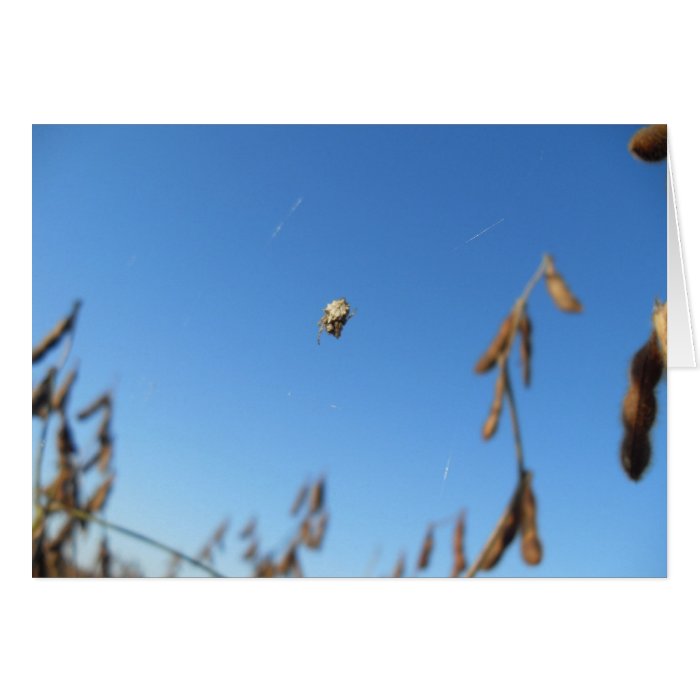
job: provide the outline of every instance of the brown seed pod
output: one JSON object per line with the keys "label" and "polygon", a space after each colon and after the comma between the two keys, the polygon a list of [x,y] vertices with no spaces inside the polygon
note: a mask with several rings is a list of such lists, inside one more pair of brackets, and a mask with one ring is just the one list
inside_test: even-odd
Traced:
{"label": "brown seed pod", "polygon": [[634,356],[630,365],[628,390],[623,401],[622,416],[624,435],[621,447],[621,460],[623,468],[632,480],[638,481],[646,470],[651,458],[651,446],[649,434],[655,420],[657,407],[655,389],[663,374],[664,364],[655,330],[647,341]]}
{"label": "brown seed pod", "polygon": [[662,303],[657,300],[654,306],[652,317],[653,324],[660,347],[664,364],[667,364],[667,302]]}
{"label": "brown seed pod", "polygon": [[634,134],[629,143],[628,148],[631,154],[640,160],[647,162],[656,162],[663,161],[667,156],[667,125],[663,124],[658,124],[641,128]]}
{"label": "brown seed pod", "polygon": [[252,517],[240,532],[238,536],[242,539],[246,539],[254,534],[256,527],[256,519]]}
{"label": "brown seed pod", "polygon": [[405,569],[405,557],[402,553],[398,559],[392,573],[392,577],[396,578],[403,577]]}
{"label": "brown seed pod", "polygon": [[70,456],[76,453],[77,449],[68,423],[64,414],[61,414],[61,423],[56,434],[57,444],[57,449],[62,460],[70,461]]}
{"label": "brown seed pod", "polygon": [[55,501],[71,508],[75,506],[77,485],[75,478],[75,474],[70,461],[64,461],[62,460],[57,474],[53,481],[47,486],[42,488],[42,491],[50,501]]}
{"label": "brown seed pod", "polygon": [[106,478],[93,494],[85,505],[84,510],[90,513],[96,513],[102,509],[111,490],[114,479],[114,474],[113,474]]}
{"label": "brown seed pod", "polygon": [[223,540],[225,535],[228,530],[229,526],[229,520],[230,519],[226,518],[219,524],[213,533],[211,537],[211,542],[216,545],[218,545],[223,551]]}
{"label": "brown seed pod", "polygon": [[429,526],[426,532],[423,542],[417,565],[417,570],[424,570],[429,566],[430,558],[434,544],[433,527]]}
{"label": "brown seed pod", "polygon": [[51,399],[56,373],[56,369],[52,367],[48,371],[45,377],[33,388],[32,401],[32,415],[47,419],[52,407],[52,403]]}
{"label": "brown seed pod", "polygon": [[100,577],[107,578],[111,576],[111,568],[112,556],[108,546],[108,542],[105,536],[101,540],[97,558],[97,568]]}
{"label": "brown seed pod", "polygon": [[65,404],[66,406],[68,396],[77,376],[77,370],[73,369],[66,377],[56,391],[52,398],[52,409],[58,411],[65,412]]}
{"label": "brown seed pod", "polygon": [[453,535],[453,566],[451,574],[452,577],[456,577],[467,569],[467,563],[464,551],[465,519],[464,511],[459,517],[456,523]]}
{"label": "brown seed pod", "polygon": [[309,512],[313,514],[321,510],[324,504],[325,488],[324,480],[323,477],[316,481],[312,487],[309,499]]}
{"label": "brown seed pod", "polygon": [[291,508],[291,515],[293,516],[297,515],[301,508],[309,492],[308,485],[304,484],[298,491]]}
{"label": "brown seed pod", "polygon": [[73,329],[81,303],[80,301],[76,301],[73,306],[71,313],[59,321],[56,325],[42,340],[37,346],[33,348],[32,359],[33,364],[42,359],[44,355],[58,343],[64,335]]}
{"label": "brown seed pod", "polygon": [[523,380],[525,386],[530,386],[532,349],[532,323],[525,309],[523,309],[518,328],[520,336],[520,346],[519,346]]}
{"label": "brown seed pod", "polygon": [[257,541],[253,540],[249,545],[244,552],[243,557],[246,560],[252,561],[256,558],[258,547]]}
{"label": "brown seed pod", "polygon": [[538,535],[536,517],[536,503],[529,479],[527,479],[522,491],[520,502],[521,553],[525,562],[530,565],[535,565],[539,564],[542,558],[542,547]]}
{"label": "brown seed pod", "polygon": [[563,278],[555,268],[553,260],[550,256],[546,256],[545,273],[546,286],[549,294],[558,308],[564,312],[575,313],[581,312],[583,308],[579,300],[574,296]]}
{"label": "brown seed pod", "polygon": [[298,562],[295,545],[291,545],[282,557],[277,567],[277,573],[285,576],[291,573],[295,576],[301,576],[301,570]]}
{"label": "brown seed pod", "polygon": [[491,570],[500,560],[503,554],[515,537],[518,531],[520,518],[519,511],[519,501],[515,499],[509,504],[503,525],[499,530],[497,537],[492,541],[481,562],[478,569],[486,571]]}
{"label": "brown seed pod", "polygon": [[272,578],[277,576],[277,567],[269,556],[267,556],[259,561],[255,567],[254,576],[260,578]]}
{"label": "brown seed pod", "polygon": [[482,429],[482,436],[484,440],[489,440],[495,433],[497,429],[502,408],[506,381],[505,370],[504,366],[498,376],[496,381],[494,398],[487,418]]}
{"label": "brown seed pod", "polygon": [[108,391],[99,396],[91,403],[88,406],[78,413],[77,418],[82,421],[88,418],[102,408],[107,409],[111,409],[111,397]]}
{"label": "brown seed pod", "polygon": [[108,470],[111,462],[113,451],[113,444],[109,442],[102,445],[99,451],[97,460],[98,468],[102,473],[106,473]]}
{"label": "brown seed pod", "polygon": [[477,373],[484,373],[492,369],[496,364],[501,354],[507,352],[509,341],[511,337],[513,322],[513,315],[511,312],[504,320],[498,330],[496,335],[487,349],[475,365],[474,370]]}
{"label": "brown seed pod", "polygon": [[312,528],[308,520],[303,522],[308,526],[305,530],[302,524],[301,539],[308,548],[313,549],[318,549],[321,545],[327,528],[328,520],[328,514],[323,512],[314,527]]}
{"label": "brown seed pod", "polygon": [[350,306],[345,298],[339,298],[326,305],[323,315],[318,322],[319,332],[318,331],[317,341],[320,345],[320,339],[323,331],[340,339],[344,327],[348,320],[354,316],[355,312],[350,310]]}

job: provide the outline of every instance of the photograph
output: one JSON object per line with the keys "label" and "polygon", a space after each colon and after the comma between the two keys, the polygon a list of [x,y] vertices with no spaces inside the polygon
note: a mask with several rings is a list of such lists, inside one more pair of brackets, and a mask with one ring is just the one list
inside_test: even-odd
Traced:
{"label": "photograph", "polygon": [[33,124],[31,131],[32,551],[32,578],[555,578],[667,578],[667,125],[658,124]]}

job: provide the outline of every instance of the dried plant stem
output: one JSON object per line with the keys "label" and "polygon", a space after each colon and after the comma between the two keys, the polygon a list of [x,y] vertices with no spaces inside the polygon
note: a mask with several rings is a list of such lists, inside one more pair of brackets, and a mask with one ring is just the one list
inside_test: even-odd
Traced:
{"label": "dried plant stem", "polygon": [[531,478],[529,472],[524,472],[520,477],[515,491],[502,515],[488,539],[478,555],[473,561],[466,572],[465,577],[470,578],[475,576],[480,569],[492,545],[502,534],[508,524],[509,515],[520,499],[524,488]]}
{"label": "dried plant stem", "polygon": [[526,285],[518,300],[516,302],[516,306],[519,302],[522,306],[526,302],[530,294],[537,283],[544,274],[547,266],[547,262],[549,258],[548,254],[545,254],[536,271]]}
{"label": "dried plant stem", "polygon": [[503,370],[505,378],[505,394],[509,409],[511,419],[515,448],[518,472],[519,477],[522,478],[525,473],[525,468],[523,448],[517,412],[512,385],[510,381],[507,365],[504,359],[503,364]]}
{"label": "dried plant stem", "polygon": [[141,533],[111,522],[87,512],[79,509],[66,507],[62,504],[52,500],[46,510],[55,510],[62,511],[74,518],[84,521],[93,522],[106,528],[153,546],[179,558],[215,577],[224,578],[225,576],[206,564],[183,553],[178,550]]}

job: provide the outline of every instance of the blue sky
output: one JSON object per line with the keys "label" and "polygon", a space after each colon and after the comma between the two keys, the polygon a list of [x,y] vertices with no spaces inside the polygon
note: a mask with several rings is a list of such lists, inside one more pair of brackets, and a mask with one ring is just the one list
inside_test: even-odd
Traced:
{"label": "blue sky", "polygon": [[[427,524],[467,511],[467,556],[474,557],[498,518],[516,482],[513,444],[507,420],[488,444],[479,436],[492,396],[494,376],[476,376],[471,369],[544,253],[549,251],[585,308],[583,315],[562,315],[539,285],[529,305],[534,328],[533,385],[524,390],[515,360],[512,367],[527,465],[533,470],[544,558],[540,567],[524,566],[516,543],[488,576],[663,576],[666,572],[666,384],[661,383],[652,465],[641,483],[630,483],[619,466],[620,410],[629,358],[647,337],[653,299],[666,296],[666,167],[633,161],[625,146],[638,126],[49,127],[33,127],[33,342],[37,341],[79,297],[84,300],[72,357],[80,371],[71,406],[75,411],[107,387],[115,393],[116,483],[106,516],[194,554],[223,517],[230,516],[234,532],[256,514],[264,548],[279,548],[294,526],[287,512],[300,482],[324,473],[328,479],[329,530],[322,552],[301,555],[308,576],[387,575],[402,551],[413,567]],[[316,345],[316,323],[326,303],[343,295],[357,311],[339,341],[327,335]],[[113,534],[110,541],[122,559],[138,561],[147,574],[162,574],[166,556]],[[450,568],[451,526],[439,527],[430,575],[447,575]],[[240,540],[230,536],[216,566],[229,575],[246,575]],[[80,432],[87,452],[90,429]]]}

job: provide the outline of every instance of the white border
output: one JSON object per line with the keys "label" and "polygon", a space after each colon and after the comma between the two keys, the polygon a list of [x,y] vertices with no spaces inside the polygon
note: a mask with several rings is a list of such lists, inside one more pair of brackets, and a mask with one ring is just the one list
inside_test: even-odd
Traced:
{"label": "white border", "polygon": [[4,335],[3,432],[12,449],[4,454],[3,543],[3,697],[68,697],[84,691],[104,697],[194,697],[227,694],[245,697],[395,697],[408,692],[419,697],[440,697],[451,691],[473,697],[602,698],[692,697],[697,694],[698,565],[697,372],[679,370],[669,376],[669,580],[461,581],[169,582],[165,581],[55,582],[29,580],[25,523],[29,522],[28,491],[28,420],[14,407],[26,400],[28,379],[14,368],[28,366],[31,306],[31,132],[31,122],[335,122],[604,123],[669,122],[674,146],[674,174],[688,275],[700,269],[697,169],[700,159],[695,92],[696,24],[678,3],[492,3],[320,3],[137,3],[129,0],[116,4],[38,2],[3,10],[6,123],[2,131],[3,239],[2,305],[12,333]]}

